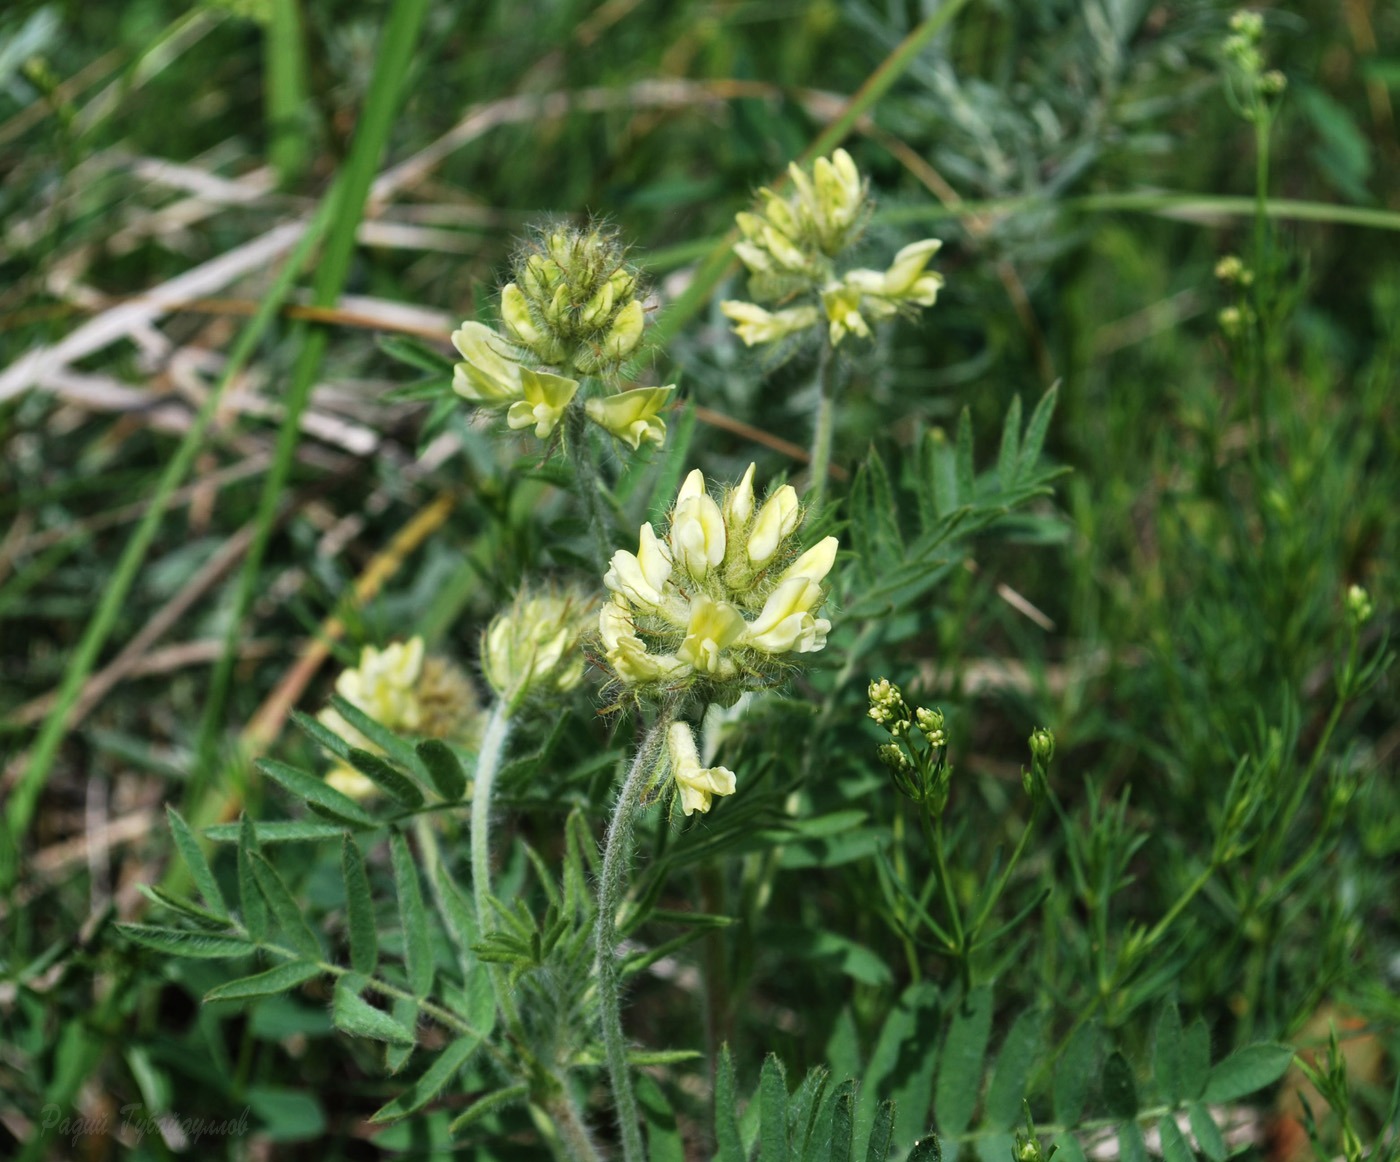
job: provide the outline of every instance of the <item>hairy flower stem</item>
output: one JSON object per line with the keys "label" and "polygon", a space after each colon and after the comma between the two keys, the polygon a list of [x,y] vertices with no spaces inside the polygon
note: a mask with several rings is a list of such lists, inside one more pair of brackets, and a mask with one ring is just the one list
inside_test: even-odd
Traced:
{"label": "hairy flower stem", "polygon": [[[490,842],[491,808],[495,778],[501,764],[511,724],[509,707],[505,701],[499,699],[491,710],[482,738],[474,780],[470,826],[470,848],[473,892],[479,935],[483,937],[495,928],[490,881]],[[504,970],[500,965],[491,963],[489,969],[498,1005],[509,1024],[515,1029],[519,1023]]]}
{"label": "hairy flower stem", "polygon": [[564,425],[564,442],[588,511],[589,524],[593,534],[596,559],[600,572],[605,572],[612,553],[611,521],[603,497],[601,477],[589,453],[587,417],[581,393],[570,404],[565,414]]}
{"label": "hairy flower stem", "polygon": [[824,497],[829,471],[834,429],[835,358],[831,344],[823,343],[818,369],[819,396],[810,462],[811,479],[807,501],[813,512],[819,511]]}
{"label": "hairy flower stem", "polygon": [[600,1022],[625,1162],[645,1162],[645,1151],[639,1124],[638,1109],[627,1062],[627,1046],[621,1020],[621,990],[617,952],[617,916],[625,890],[625,881],[632,857],[635,823],[645,789],[649,786],[675,710],[669,705],[664,707],[640,744],[620,792],[607,830],[598,893],[596,929]]}
{"label": "hairy flower stem", "polygon": [[548,1102],[546,1113],[559,1135],[561,1143],[572,1162],[602,1162],[602,1158],[588,1128],[574,1102],[566,1093]]}

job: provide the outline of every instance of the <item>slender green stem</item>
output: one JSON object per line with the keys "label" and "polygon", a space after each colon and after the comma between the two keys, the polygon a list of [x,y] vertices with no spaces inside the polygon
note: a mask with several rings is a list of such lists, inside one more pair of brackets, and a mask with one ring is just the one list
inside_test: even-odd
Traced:
{"label": "slender green stem", "polygon": [[985,904],[969,928],[969,945],[974,944],[977,934],[990,916],[1007,885],[1014,870],[1022,856],[1039,812],[1039,803],[1032,805],[1031,812],[1010,858],[998,878]]}
{"label": "slender green stem", "polygon": [[649,785],[674,712],[669,705],[663,708],[639,747],[621,789],[607,830],[598,893],[596,928],[600,1021],[625,1162],[644,1162],[645,1154],[636,1100],[631,1081],[627,1059],[627,1044],[621,1021],[621,1002],[617,950],[617,918],[632,857],[635,823],[644,792]]}
{"label": "slender green stem", "polygon": [[[892,829],[892,851],[895,874],[906,884],[910,883],[905,850],[905,819],[900,803],[896,801]],[[898,923],[898,937],[902,945],[912,981],[917,983],[922,978],[918,954],[908,930],[904,905],[896,899],[896,919]]]}
{"label": "slender green stem", "polygon": [[1205,886],[1218,869],[1216,862],[1211,862],[1201,871],[1182,895],[1177,899],[1169,910],[1148,933],[1144,940],[1144,949],[1151,948],[1160,940],[1181,913]]}
{"label": "slender green stem", "polygon": [[600,573],[605,571],[613,551],[610,515],[603,497],[601,476],[590,454],[588,424],[583,400],[580,394],[571,402],[565,414],[565,445],[586,504],[594,540],[595,557]]}
{"label": "slender green stem", "polygon": [[835,359],[830,343],[823,343],[818,369],[818,384],[819,392],[810,462],[811,481],[807,501],[814,511],[819,510],[823,500],[829,473],[834,429]]}
{"label": "slender green stem", "polygon": [[1268,334],[1270,326],[1269,299],[1272,295],[1273,269],[1269,251],[1268,192],[1269,154],[1271,119],[1264,101],[1256,96],[1254,123],[1256,147],[1256,170],[1254,263],[1256,274],[1254,293],[1256,322],[1253,343],[1254,374],[1258,412],[1259,446],[1261,453],[1267,443],[1270,428],[1269,411]]}
{"label": "slender green stem", "polygon": [[969,952],[961,913],[951,881],[946,862],[941,821],[936,824],[930,819],[928,810],[921,806],[919,812],[920,820],[926,843],[933,853],[939,884],[949,916],[953,936],[949,950],[955,959],[964,988],[964,995],[972,988]]}

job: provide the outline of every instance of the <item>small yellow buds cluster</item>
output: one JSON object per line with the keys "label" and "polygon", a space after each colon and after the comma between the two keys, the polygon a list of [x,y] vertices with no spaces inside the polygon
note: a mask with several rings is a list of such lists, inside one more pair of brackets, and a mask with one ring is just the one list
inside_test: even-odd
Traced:
{"label": "small yellow buds cluster", "polygon": [[[478,714],[475,693],[462,671],[443,659],[426,657],[422,638],[416,636],[407,642],[391,644],[383,649],[365,645],[357,667],[343,671],[335,681],[336,694],[389,730],[438,738],[466,738]],[[349,724],[336,709],[327,707],[316,716],[323,726],[353,747],[377,755],[382,753],[379,747]],[[376,784],[348,765],[339,765],[326,776],[329,785],[357,800],[379,793]]]}
{"label": "small yellow buds cluster", "polygon": [[1237,255],[1225,255],[1217,261],[1214,270],[1215,277],[1224,284],[1245,287],[1252,285],[1254,278],[1254,274]]}
{"label": "small yellow buds cluster", "polygon": [[1367,623],[1373,615],[1374,607],[1367,591],[1362,586],[1354,584],[1349,587],[1346,596],[1346,605],[1348,618],[1355,627],[1359,628]]}
{"label": "small yellow buds cluster", "polygon": [[1037,803],[1044,796],[1047,785],[1049,765],[1055,754],[1055,741],[1053,733],[1046,728],[1041,727],[1033,730],[1028,740],[1028,745],[1032,758],[1031,770],[1022,770],[1023,789]]}
{"label": "small yellow buds cluster", "polygon": [[[451,338],[464,361],[455,366],[453,385],[457,393],[481,406],[504,410],[508,426],[517,430],[532,428],[539,439],[551,435],[581,389],[580,375],[609,380],[640,343],[646,316],[634,275],[625,265],[623,251],[614,234],[595,228],[585,231],[556,227],[539,237],[516,262],[516,278],[502,289],[500,305],[504,336],[481,323],[465,322]],[[666,427],[660,416],[675,386],[606,390],[582,402],[585,416],[636,451],[643,440],[662,445]]]}
{"label": "small yellow buds cluster", "polygon": [[1221,47],[1230,72],[1230,96],[1242,116],[1249,121],[1257,121],[1264,112],[1264,98],[1279,96],[1287,86],[1287,78],[1280,70],[1267,68],[1262,46],[1264,23],[1260,12],[1241,10],[1233,14],[1229,22],[1230,33],[1224,40]]}
{"label": "small yellow buds cluster", "polygon": [[733,794],[736,788],[736,775],[724,766],[702,767],[691,726],[683,721],[670,724],[667,735],[667,748],[671,773],[684,814],[688,816],[697,810],[706,814],[711,806],[713,796]]}
{"label": "small yellow buds cluster", "polygon": [[760,507],[753,492],[753,464],[742,480],[717,500],[708,494],[702,472],[693,470],[678,493],[666,538],[658,537],[650,524],[642,525],[637,553],[622,550],[615,553],[603,580],[612,595],[599,614],[599,632],[608,664],[619,681],[630,688],[680,690],[699,683],[732,688],[765,684],[785,656],[822,650],[831,623],[816,615],[826,596],[822,583],[835,561],[837,538],[828,537],[799,555],[795,535],[804,515],[793,487],[782,485]]}
{"label": "small yellow buds cluster", "polygon": [[826,322],[829,341],[835,347],[848,334],[869,338],[871,325],[901,312],[934,305],[943,277],[925,268],[942,243],[932,238],[901,248],[887,270],[855,269],[838,276],[834,260],[857,239],[870,213],[867,187],[849,155],[839,148],[830,159],[818,159],[810,176],[794,163],[789,168],[793,191],[785,198],[768,189],[760,190],[758,209],[736,216],[742,239],[733,249],[750,272],[750,293],[760,302],[788,302],[805,296],[809,301],[772,312],[754,302],[724,301],[720,310],[735,323],[735,331],[747,346],[776,344]]}
{"label": "small yellow buds cluster", "polygon": [[[877,755],[890,772],[898,790],[915,802],[924,805],[932,816],[939,817],[946,806],[952,769],[946,758],[945,720],[941,710],[920,707],[911,711],[899,687],[882,678],[868,686],[869,718],[890,733],[891,741],[877,746]],[[910,730],[916,724],[917,732]]]}
{"label": "small yellow buds cluster", "polygon": [[585,661],[580,642],[592,616],[593,601],[575,592],[546,590],[538,593],[523,591],[509,609],[497,615],[483,635],[481,650],[482,670],[490,687],[513,712],[530,694],[565,694],[578,686],[583,676]]}

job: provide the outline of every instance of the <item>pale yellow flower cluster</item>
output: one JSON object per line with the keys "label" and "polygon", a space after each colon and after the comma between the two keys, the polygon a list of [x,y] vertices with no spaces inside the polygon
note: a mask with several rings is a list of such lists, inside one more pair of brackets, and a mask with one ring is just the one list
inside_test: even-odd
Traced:
{"label": "pale yellow flower cluster", "polygon": [[750,293],[760,302],[788,303],[806,296],[810,301],[771,311],[755,302],[732,300],[720,303],[722,312],[734,322],[737,335],[749,346],[777,343],[803,333],[825,320],[833,347],[850,334],[868,338],[871,324],[901,312],[933,305],[944,279],[925,268],[942,243],[930,238],[902,248],[886,270],[854,269],[837,276],[834,260],[856,240],[870,211],[866,185],[849,155],[839,148],[830,159],[817,159],[810,177],[794,163],[789,168],[793,192],[785,198],[767,189],[760,191],[760,210],[735,216],[742,238],[733,249],[750,273]]}
{"label": "pale yellow flower cluster", "polygon": [[742,479],[718,501],[709,496],[700,470],[690,473],[677,496],[666,538],[658,537],[650,524],[642,525],[638,552],[617,551],[603,580],[612,595],[599,614],[599,631],[607,660],[615,676],[627,687],[681,689],[697,683],[759,685],[769,680],[783,656],[822,650],[831,623],[817,614],[825,598],[824,580],[835,559],[837,539],[829,536],[799,556],[794,537],[804,515],[793,487],[782,485],[760,507],[753,491],[753,464]]}

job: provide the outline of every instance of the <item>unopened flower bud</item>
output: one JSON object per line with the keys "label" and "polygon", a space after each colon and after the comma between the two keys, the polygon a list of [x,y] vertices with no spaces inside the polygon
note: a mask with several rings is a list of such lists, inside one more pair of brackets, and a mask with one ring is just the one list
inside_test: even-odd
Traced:
{"label": "unopened flower bud", "polygon": [[947,745],[946,733],[944,729],[945,721],[943,713],[938,709],[931,710],[921,707],[915,711],[915,718],[919,730],[933,749],[940,749]]}
{"label": "unopened flower bud", "polygon": [[1033,758],[1043,764],[1048,763],[1052,760],[1055,750],[1055,740],[1052,732],[1045,728],[1036,728],[1029,737],[1029,745]]}
{"label": "unopened flower bud", "polygon": [[539,593],[522,592],[511,608],[497,615],[483,636],[481,662],[486,679],[498,696],[509,706],[516,707],[531,693],[564,693],[576,687],[582,678],[585,663],[580,643],[593,602],[577,593],[546,591]]}
{"label": "unopened flower bud", "polygon": [[1263,17],[1258,11],[1241,9],[1232,14],[1229,21],[1230,30],[1250,40],[1258,40],[1262,36],[1263,28]]}
{"label": "unopened flower bud", "polygon": [[1367,591],[1359,585],[1354,584],[1349,587],[1346,596],[1346,603],[1348,615],[1354,625],[1360,627],[1370,620],[1374,612],[1373,605]]}
{"label": "unopened flower bud", "polygon": [[877,753],[884,764],[897,775],[910,773],[913,769],[912,763],[901,746],[892,742],[877,746]]}

